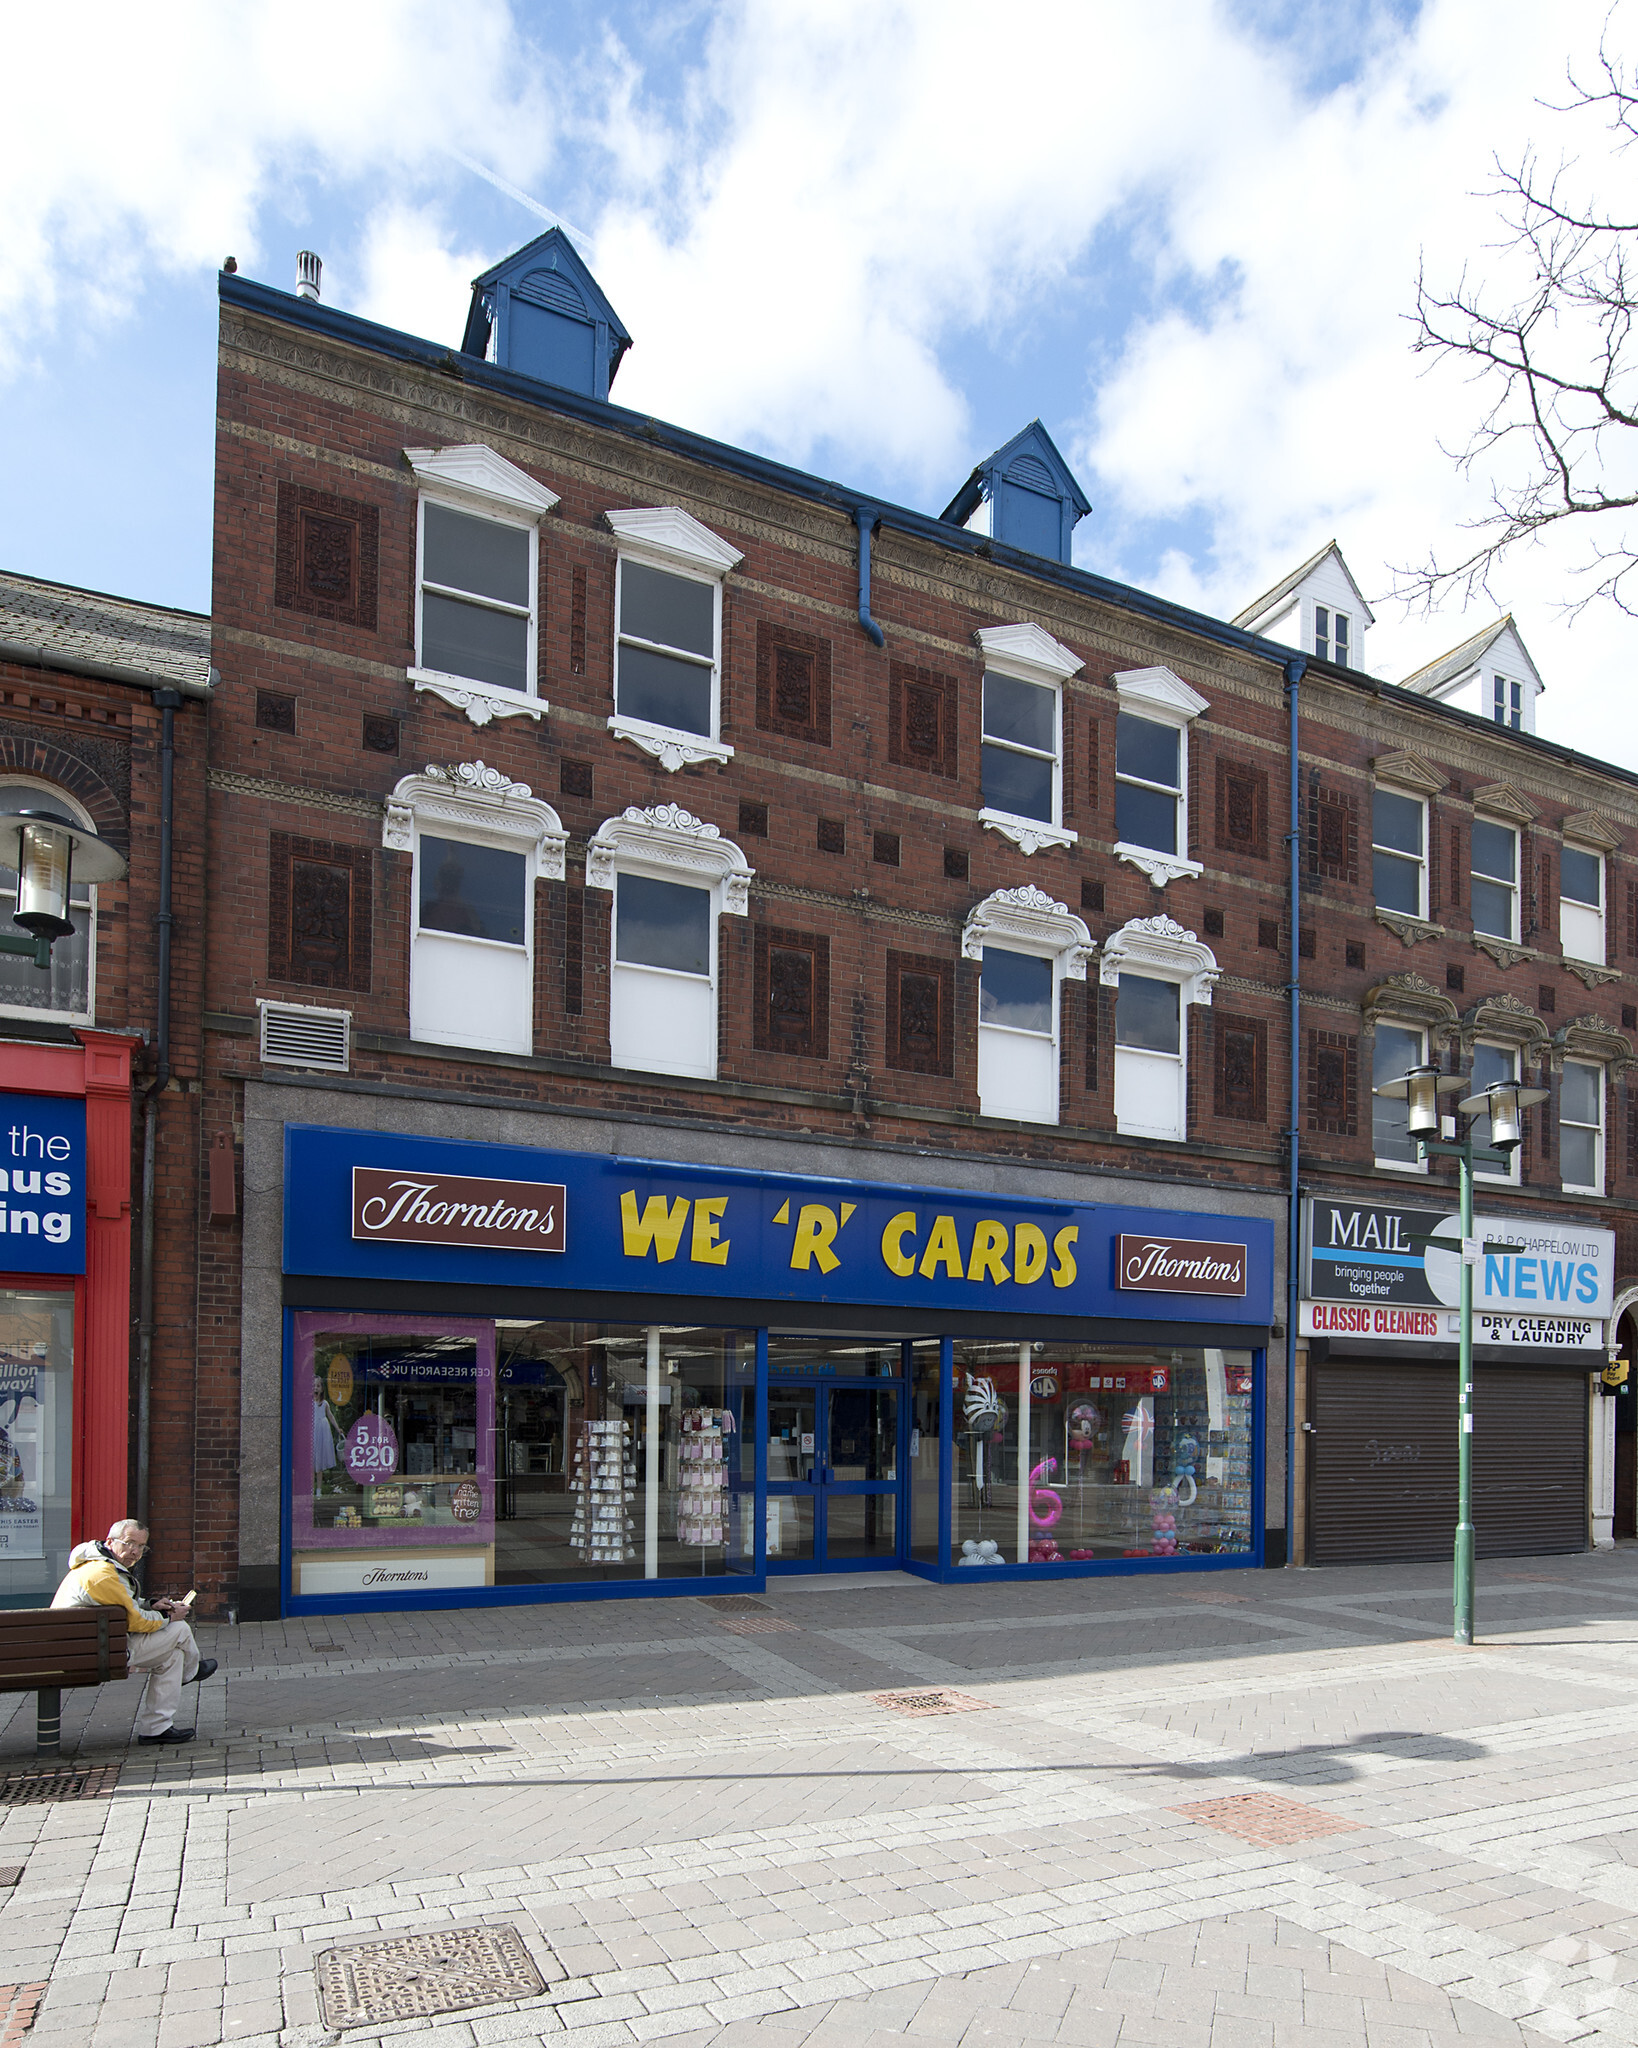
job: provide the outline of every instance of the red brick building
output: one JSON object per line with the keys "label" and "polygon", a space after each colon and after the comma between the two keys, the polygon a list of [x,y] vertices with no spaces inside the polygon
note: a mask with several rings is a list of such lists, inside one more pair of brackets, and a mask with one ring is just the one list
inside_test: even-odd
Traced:
{"label": "red brick building", "polygon": [[[1622,1240],[1579,1339],[1545,1316],[1530,1343],[1481,1351],[1498,1442],[1554,1442],[1550,1513],[1509,1470],[1488,1479],[1493,1546],[1588,1541],[1589,1368],[1602,1363],[1612,1272],[1632,1274],[1628,1112],[1638,781],[1488,718],[1365,675],[1346,573],[1320,557],[1238,625],[1208,619],[1072,568],[1068,536],[1088,504],[1038,422],[980,466],[939,517],[899,509],[619,408],[607,396],[629,336],[568,243],[554,231],[479,281],[462,347],[417,340],[232,276],[223,276],[208,796],[193,813],[210,893],[198,1100],[199,1215],[165,1247],[171,1275],[197,1250],[196,1350],[163,1356],[159,1404],[191,1403],[198,1471],[187,1536],[162,1530],[162,1568],[237,1611],[679,1589],[725,1574],[814,1568],[1187,1569],[1357,1553],[1344,1471],[1324,1463],[1328,1415],[1357,1442],[1437,1431],[1451,1333],[1432,1310],[1414,1349],[1322,1335],[1287,1257],[1293,1100],[1303,1199],[1448,1212],[1449,1176],[1419,1172],[1371,1085],[1409,1057],[1549,1085],[1518,1172],[1503,1159],[1485,1192],[1503,1214]],[[1402,1490],[1380,1496],[1378,1555],[1425,1543]],[[1298,713],[1296,958],[1289,862],[1292,688]],[[1303,988],[1294,1091],[1289,990]]]}

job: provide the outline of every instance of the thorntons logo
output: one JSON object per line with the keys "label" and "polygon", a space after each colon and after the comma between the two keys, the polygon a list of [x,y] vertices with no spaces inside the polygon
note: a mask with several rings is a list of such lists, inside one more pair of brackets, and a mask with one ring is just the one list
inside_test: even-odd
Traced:
{"label": "thorntons logo", "polygon": [[423,1567],[394,1569],[378,1568],[370,1569],[363,1573],[361,1582],[364,1588],[399,1585],[428,1585],[431,1581],[431,1573]]}
{"label": "thorntons logo", "polygon": [[1123,1234],[1118,1239],[1117,1286],[1124,1289],[1243,1297],[1246,1293],[1246,1245]]}
{"label": "thorntons logo", "polygon": [[423,1173],[403,1173],[356,1166],[353,1170],[353,1238],[452,1246],[498,1248],[561,1253],[566,1250],[565,1216],[566,1190],[559,1184]]}

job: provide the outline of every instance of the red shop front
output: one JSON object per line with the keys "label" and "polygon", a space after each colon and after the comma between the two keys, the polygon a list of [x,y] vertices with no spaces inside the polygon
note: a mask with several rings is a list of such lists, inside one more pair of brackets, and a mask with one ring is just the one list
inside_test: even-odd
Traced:
{"label": "red shop front", "polygon": [[131,1037],[83,1029],[72,1043],[0,1042],[0,1332],[0,1608],[45,1605],[66,1570],[69,1549],[127,1514],[131,1252]]}

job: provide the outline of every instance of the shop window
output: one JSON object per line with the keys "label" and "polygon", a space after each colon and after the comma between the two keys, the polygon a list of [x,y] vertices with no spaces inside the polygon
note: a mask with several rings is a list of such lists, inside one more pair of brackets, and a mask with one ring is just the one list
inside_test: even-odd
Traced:
{"label": "shop window", "polygon": [[992,1564],[1046,1565],[1153,1556],[1248,1554],[1252,1546],[1252,1480],[1257,1448],[1253,1353],[1210,1349],[1119,1347],[958,1339],[953,1346],[955,1436],[951,1494],[951,1565],[976,1569]]}
{"label": "shop window", "polygon": [[1372,1123],[1374,1160],[1377,1165],[1426,1172],[1426,1164],[1418,1160],[1416,1142],[1409,1136],[1407,1104],[1375,1095],[1374,1090],[1403,1076],[1426,1059],[1426,1037],[1421,1030],[1380,1021],[1375,1025],[1372,1066]]}
{"label": "shop window", "polygon": [[1203,870],[1189,855],[1190,829],[1189,804],[1188,726],[1207,706],[1207,701],[1167,669],[1154,668],[1116,675],[1113,679],[1121,702],[1116,722],[1116,855],[1144,871],[1156,887]]}
{"label": "shop window", "polygon": [[74,1293],[7,1290],[0,1290],[0,1607],[46,1607],[68,1567],[74,1494]]}
{"label": "shop window", "polygon": [[[1482,1178],[1517,1183],[1523,1147],[1517,1148],[1508,1154],[1490,1150],[1490,1118],[1480,1115],[1472,1118],[1469,1134],[1473,1142],[1474,1172]],[[1514,1048],[1480,1042],[1474,1046],[1470,1078],[1470,1092],[1476,1094],[1492,1086],[1518,1081],[1518,1054]]]}
{"label": "shop window", "polygon": [[1121,1134],[1178,1140],[1187,1136],[1187,1013],[1191,1004],[1209,1004],[1219,969],[1210,948],[1167,917],[1135,920],[1110,936],[1101,951],[1101,983],[1115,991],[1114,1097],[1117,1128]]}
{"label": "shop window", "polygon": [[616,574],[616,639],[613,682],[614,710],[607,727],[618,738],[630,740],[672,773],[686,765],[727,761],[734,751],[720,739],[723,579],[743,557],[680,507],[607,512],[620,543]]}
{"label": "shop window", "polygon": [[1064,683],[1083,666],[1079,658],[1039,627],[1026,623],[1007,627],[979,629],[977,636],[986,662],[981,687],[982,824],[1013,840],[1028,855],[1044,846],[1073,843],[1078,835],[1063,829],[1063,781]]}
{"label": "shop window", "polygon": [[426,1042],[528,1054],[532,1050],[536,880],[563,878],[565,833],[554,809],[479,762],[402,778],[388,802],[384,846],[412,854],[411,898],[410,1036]]}
{"label": "shop window", "polygon": [[719,1576],[754,1559],[755,1335],[703,1328],[304,1312],[296,1317],[293,1360],[292,1591],[297,1598],[357,1594],[386,1583],[429,1589]]}
{"label": "shop window", "polygon": [[828,1058],[829,942],[827,936],[760,925],[755,930],[753,974],[754,994],[754,1042],[759,1050],[818,1060]]}
{"label": "shop window", "polygon": [[[94,1022],[96,953],[96,888],[72,880],[68,915],[74,931],[52,945],[50,969],[42,973],[29,957],[0,955],[0,1015],[22,1015],[76,1025]],[[17,828],[7,829],[5,820],[26,809],[51,809],[94,831],[98,827],[83,806],[56,786],[12,776],[0,782],[0,925],[18,935],[12,922],[17,900]]]}
{"label": "shop window", "polygon": [[1565,956],[1602,965],[1606,960],[1605,910],[1605,863],[1602,854],[1568,844],[1561,851],[1559,887],[1560,907],[1560,940]]}
{"label": "shop window", "polygon": [[1421,920],[1427,917],[1426,802],[1387,788],[1377,788],[1372,795],[1372,855],[1374,900],[1377,907]]}
{"label": "shop window", "polygon": [[1518,940],[1518,831],[1482,817],[1474,820],[1471,836],[1471,909],[1475,932],[1510,941]]}
{"label": "shop window", "polygon": [[1059,1121],[1061,988],[1065,979],[1083,979],[1094,949],[1087,924],[1041,890],[1029,886],[994,893],[971,910],[963,929],[963,955],[980,964],[978,1055],[979,1104],[982,1114],[1039,1123]]}
{"label": "shop window", "polygon": [[558,502],[557,495],[481,443],[440,449],[406,449],[405,454],[420,486],[414,623],[415,661],[408,674],[416,689],[436,693],[482,726],[498,716],[526,715],[538,719],[548,707],[537,691],[539,520]]}
{"label": "shop window", "polygon": [[1604,1191],[1604,1069],[1596,1064],[1566,1060],[1562,1071],[1559,1099],[1559,1135],[1561,1184],[1566,1191],[1602,1195]]}
{"label": "shop window", "polygon": [[644,811],[632,809],[604,824],[588,844],[587,884],[614,892],[610,997],[610,1058],[615,1067],[714,1079],[717,1068],[718,963],[717,920],[723,912],[745,915],[752,872],[740,848],[712,826],[671,804]]}

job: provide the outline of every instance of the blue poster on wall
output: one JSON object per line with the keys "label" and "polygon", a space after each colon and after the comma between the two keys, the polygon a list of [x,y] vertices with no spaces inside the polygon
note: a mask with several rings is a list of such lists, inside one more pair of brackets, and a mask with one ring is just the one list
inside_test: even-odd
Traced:
{"label": "blue poster on wall", "polygon": [[0,1094],[0,1255],[0,1270],[18,1274],[79,1274],[85,1271],[86,1170],[86,1113],[83,1099],[32,1095]]}

